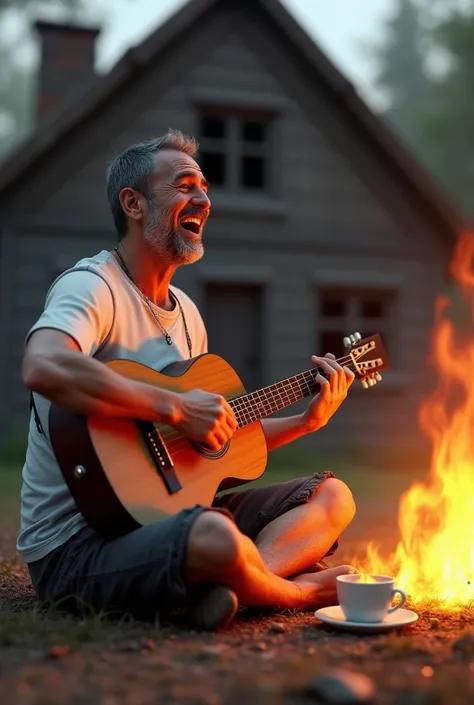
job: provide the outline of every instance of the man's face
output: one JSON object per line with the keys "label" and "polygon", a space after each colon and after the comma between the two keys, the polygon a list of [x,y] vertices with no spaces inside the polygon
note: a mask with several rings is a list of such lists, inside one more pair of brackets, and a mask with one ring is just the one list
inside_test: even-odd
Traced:
{"label": "man's face", "polygon": [[202,237],[203,228],[210,212],[210,201],[207,194],[208,185],[198,165],[193,158],[181,152],[173,150],[162,150],[155,155],[156,170],[151,182],[151,197],[148,202],[148,210],[145,221],[144,238],[156,253],[173,264],[190,264],[200,259],[204,252]]}

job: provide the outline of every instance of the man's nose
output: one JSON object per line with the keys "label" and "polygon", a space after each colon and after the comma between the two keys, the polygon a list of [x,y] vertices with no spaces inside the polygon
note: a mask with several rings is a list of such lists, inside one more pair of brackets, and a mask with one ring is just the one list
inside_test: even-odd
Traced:
{"label": "man's nose", "polygon": [[193,196],[192,201],[195,204],[201,207],[201,208],[209,210],[211,206],[211,202],[207,193],[202,189],[198,189]]}

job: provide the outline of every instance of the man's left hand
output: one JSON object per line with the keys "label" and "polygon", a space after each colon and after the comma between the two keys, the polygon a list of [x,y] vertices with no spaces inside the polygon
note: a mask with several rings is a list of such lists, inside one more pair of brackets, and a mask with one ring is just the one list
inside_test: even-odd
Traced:
{"label": "man's left hand", "polygon": [[312,362],[322,368],[327,378],[318,373],[314,380],[321,385],[321,390],[312,400],[302,416],[302,422],[307,432],[313,432],[326,425],[347,396],[348,390],[355,378],[354,373],[347,367],[341,367],[336,360],[334,355],[329,353],[322,357],[312,356]]}

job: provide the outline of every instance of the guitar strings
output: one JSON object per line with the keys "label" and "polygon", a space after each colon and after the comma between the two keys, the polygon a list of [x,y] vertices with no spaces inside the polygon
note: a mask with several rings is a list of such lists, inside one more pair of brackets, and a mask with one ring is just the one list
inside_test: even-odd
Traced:
{"label": "guitar strings", "polygon": [[[309,381],[305,377],[310,376],[310,381],[314,382],[315,377],[323,370],[319,366],[295,376],[261,389],[227,400],[232,407],[238,422],[245,421],[244,425],[237,428],[241,428],[265,416],[258,416],[253,417],[255,401],[261,401],[257,398],[252,400],[251,398],[269,388],[275,387],[275,391],[265,392],[262,402],[262,407],[265,402],[270,403],[283,400],[282,392],[286,397],[285,406],[290,405],[302,399],[295,390],[290,381],[297,378],[303,380],[309,389]],[[164,432],[159,429],[159,434],[169,454],[175,453],[189,445],[189,440],[179,431],[169,426],[169,431]],[[350,355],[336,361],[341,365],[348,366],[351,370],[357,371]],[[270,410],[269,416],[278,409]],[[290,394],[296,398],[291,399]],[[249,397],[249,401],[244,400]]]}
{"label": "guitar strings", "polygon": [[[256,392],[227,400],[229,404],[233,407],[237,419],[245,422],[241,428],[262,417],[257,415],[252,419],[253,409],[252,399],[250,403],[241,400],[256,394],[263,390],[256,390]],[[303,397],[299,397],[294,389],[289,382],[290,378],[275,385],[285,385],[266,395],[266,401],[270,403],[283,400],[282,393],[287,397],[284,401],[286,406],[300,401]],[[165,441],[168,452],[173,451],[175,452],[188,445],[190,441],[181,432],[171,427],[166,427],[171,430],[165,432],[159,431],[161,437],[164,443]],[[321,368],[318,367],[300,374],[296,377],[303,377],[303,375],[310,375],[312,382]],[[269,415],[279,409],[275,409],[270,411]],[[337,362],[345,363],[344,358]],[[231,402],[238,402],[234,407]],[[352,368],[352,363],[347,367]],[[294,398],[290,398],[290,393]]]}

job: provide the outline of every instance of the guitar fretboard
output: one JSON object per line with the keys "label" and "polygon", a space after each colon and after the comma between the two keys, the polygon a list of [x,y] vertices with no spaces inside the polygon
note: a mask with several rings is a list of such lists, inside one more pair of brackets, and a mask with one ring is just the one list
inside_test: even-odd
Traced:
{"label": "guitar fretboard", "polygon": [[[269,416],[293,404],[317,393],[321,386],[314,380],[318,373],[325,374],[320,367],[316,367],[248,394],[228,400],[235,414],[239,427],[243,427],[255,421]],[[346,357],[338,360],[339,364],[345,365],[354,371],[354,366],[350,357]]]}

